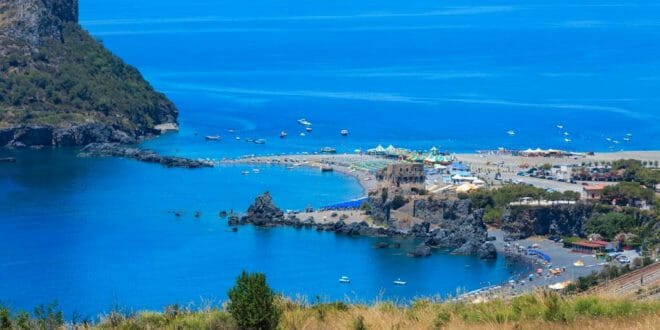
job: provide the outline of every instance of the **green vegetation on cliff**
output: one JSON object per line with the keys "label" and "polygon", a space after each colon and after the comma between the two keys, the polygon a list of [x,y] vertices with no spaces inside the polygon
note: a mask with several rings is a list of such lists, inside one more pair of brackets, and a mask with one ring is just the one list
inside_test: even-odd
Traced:
{"label": "green vegetation on cliff", "polygon": [[177,111],[171,102],[162,94],[155,92],[136,69],[126,64],[107,50],[80,27],[77,21],[77,0],[8,0],[0,5],[0,95],[0,127],[11,127],[29,124],[65,127],[76,124],[101,123],[134,135],[141,135],[157,124],[176,121]]}

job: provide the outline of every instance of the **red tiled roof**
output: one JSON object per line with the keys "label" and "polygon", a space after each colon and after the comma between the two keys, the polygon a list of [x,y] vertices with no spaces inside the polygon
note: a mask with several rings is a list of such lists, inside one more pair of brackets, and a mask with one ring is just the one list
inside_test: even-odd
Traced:
{"label": "red tiled roof", "polygon": [[572,244],[575,245],[583,247],[594,248],[600,248],[604,246],[598,243],[583,241],[579,242],[576,242]]}
{"label": "red tiled roof", "polygon": [[605,186],[604,184],[597,184],[599,185],[587,186],[583,186],[583,189],[586,190],[602,190],[606,187]]}

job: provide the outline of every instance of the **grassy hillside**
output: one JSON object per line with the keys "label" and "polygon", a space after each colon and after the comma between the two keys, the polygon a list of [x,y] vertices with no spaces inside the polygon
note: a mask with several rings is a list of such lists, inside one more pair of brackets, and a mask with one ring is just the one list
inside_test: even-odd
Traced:
{"label": "grassy hillside", "polygon": [[[547,292],[523,295],[509,300],[494,300],[478,304],[463,302],[458,303],[446,302],[442,303],[423,299],[416,300],[409,307],[402,307],[389,302],[382,302],[371,305],[350,305],[342,303],[312,304],[281,299],[276,303],[283,312],[277,328],[284,329],[613,329],[653,329],[660,321],[660,300],[640,301],[607,298],[596,296],[563,297],[557,294]],[[103,316],[98,324],[86,323],[79,319],[77,324],[80,329],[239,329],[231,314],[222,309],[208,308],[193,310],[174,305],[166,307],[163,312],[140,312],[132,314],[115,311]],[[19,330],[23,326],[30,328],[46,325],[63,328],[62,313],[50,306],[36,308],[39,314],[35,317],[25,313],[16,313],[14,318],[7,317],[9,311],[0,307],[0,328],[3,323]]]}

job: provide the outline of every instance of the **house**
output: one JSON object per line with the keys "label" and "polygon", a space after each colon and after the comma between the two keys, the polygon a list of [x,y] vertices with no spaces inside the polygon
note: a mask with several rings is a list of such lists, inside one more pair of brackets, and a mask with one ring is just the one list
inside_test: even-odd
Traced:
{"label": "house", "polygon": [[587,185],[583,186],[582,197],[583,200],[600,200],[602,197],[603,191],[606,185],[602,184],[598,184],[596,185]]}

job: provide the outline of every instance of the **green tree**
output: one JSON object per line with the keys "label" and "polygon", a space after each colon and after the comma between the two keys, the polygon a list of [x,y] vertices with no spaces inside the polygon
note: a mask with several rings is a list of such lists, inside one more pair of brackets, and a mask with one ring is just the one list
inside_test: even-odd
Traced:
{"label": "green tree", "polygon": [[229,312],[233,317],[241,329],[275,329],[279,322],[281,311],[275,303],[276,296],[273,290],[267,285],[265,275],[261,273],[248,273],[243,271],[236,281],[235,286],[227,293],[230,300],[227,307]]}
{"label": "green tree", "polygon": [[652,190],[646,188],[635,182],[622,182],[615,185],[605,187],[603,191],[602,200],[604,203],[608,203],[613,200],[616,200],[616,204],[623,206],[630,205],[637,201],[646,201],[650,203],[654,200],[654,194]]}
{"label": "green tree", "polygon": [[587,223],[586,229],[588,233],[597,233],[609,240],[613,239],[618,233],[628,233],[636,230],[638,224],[634,217],[626,214],[614,212],[604,214],[600,214],[590,219]]}

